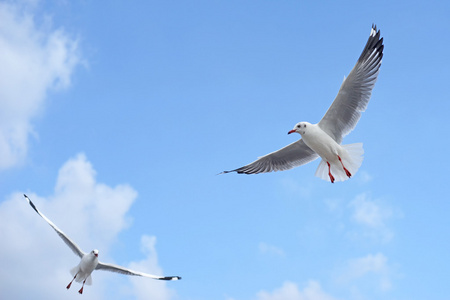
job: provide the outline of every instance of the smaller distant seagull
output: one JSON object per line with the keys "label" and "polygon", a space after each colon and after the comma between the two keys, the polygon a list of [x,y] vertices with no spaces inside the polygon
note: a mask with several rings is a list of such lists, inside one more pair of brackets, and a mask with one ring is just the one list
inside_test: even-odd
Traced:
{"label": "smaller distant seagull", "polygon": [[311,162],[320,156],[322,160],[317,169],[315,175],[320,178],[327,181],[345,181],[355,174],[362,163],[364,151],[361,143],[341,145],[343,138],[354,129],[361,116],[361,114],[367,107],[371,94],[379,73],[384,50],[383,39],[380,35],[380,31],[373,24],[369,38],[356,64],[348,76],[344,80],[334,101],[320,122],[316,124],[305,122],[299,122],[287,134],[296,133],[301,134],[301,139],[279,150],[266,155],[251,163],[240,168],[221,173],[236,172],[240,174],[254,174],[287,170]]}
{"label": "smaller distant seagull", "polygon": [[70,271],[73,277],[73,278],[66,288],[69,289],[73,281],[79,282],[83,281],[82,286],[78,293],[82,294],[83,292],[84,284],[91,285],[92,283],[91,273],[95,270],[104,270],[128,275],[148,277],[159,280],[179,280],[182,278],[178,276],[157,276],[134,271],[123,267],[111,264],[103,263],[98,260],[98,255],[99,251],[95,249],[88,253],[83,252],[75,243],[54,224],[44,215],[40,212],[27,196],[24,193],[24,196],[33,209],[52,227],[61,238],[71,249],[74,253],[78,255],[81,259],[80,263]]}

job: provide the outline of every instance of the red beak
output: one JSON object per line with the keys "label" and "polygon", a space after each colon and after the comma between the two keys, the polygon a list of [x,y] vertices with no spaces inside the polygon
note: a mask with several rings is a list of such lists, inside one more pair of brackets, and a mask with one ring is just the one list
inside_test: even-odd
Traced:
{"label": "red beak", "polygon": [[93,254],[97,257],[98,257],[98,254]]}
{"label": "red beak", "polygon": [[294,129],[291,130],[287,133],[290,134],[296,132],[296,130]]}

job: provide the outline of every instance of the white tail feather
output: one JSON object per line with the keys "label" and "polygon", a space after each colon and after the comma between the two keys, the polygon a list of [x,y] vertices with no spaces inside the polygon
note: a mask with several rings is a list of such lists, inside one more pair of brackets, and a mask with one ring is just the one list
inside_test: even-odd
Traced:
{"label": "white tail feather", "polygon": [[360,167],[364,158],[363,156],[364,152],[363,145],[362,143],[353,143],[355,144],[342,145],[342,149],[346,150],[348,156],[346,161],[342,157],[344,165],[352,174],[352,175],[356,174],[356,173]]}
{"label": "white tail feather", "polygon": [[322,159],[317,169],[316,168],[315,176],[320,178],[321,179],[326,181],[330,181],[329,179],[327,162]]}
{"label": "white tail feather", "polygon": [[86,278],[85,286],[86,285],[92,285],[92,279],[91,275],[90,275],[86,277],[86,273],[80,271],[80,266],[78,265],[76,266],[70,270],[71,275],[73,276],[77,275],[75,279],[76,282],[82,282]]}
{"label": "white tail feather", "polygon": [[[362,163],[363,159],[364,150],[361,143],[356,143],[354,144],[342,145],[342,152],[339,153],[343,164],[350,173],[354,176],[358,170]],[[341,163],[336,157],[336,161],[330,162],[331,168],[331,173],[335,179],[335,181],[344,181],[349,179],[344,170]],[[328,167],[327,162],[322,159],[314,175],[326,181],[331,181],[329,177],[328,171]]]}
{"label": "white tail feather", "polygon": [[74,276],[76,275],[75,281],[78,282],[82,282],[84,279],[82,275],[84,274],[81,272],[80,271],[80,266],[78,265],[76,266],[70,270],[71,275]]}
{"label": "white tail feather", "polygon": [[74,267],[70,270],[70,274],[73,276],[75,276],[77,273],[79,269],[79,266],[78,265]]}

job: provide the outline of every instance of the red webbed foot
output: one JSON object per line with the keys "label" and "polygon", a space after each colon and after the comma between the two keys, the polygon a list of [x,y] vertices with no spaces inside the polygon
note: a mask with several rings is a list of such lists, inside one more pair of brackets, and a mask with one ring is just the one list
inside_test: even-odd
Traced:
{"label": "red webbed foot", "polygon": [[347,170],[343,164],[343,163],[339,155],[338,157],[339,161],[340,161],[343,168],[346,174],[350,179],[352,175],[348,170]]}
{"label": "red webbed foot", "polygon": [[333,175],[331,174],[331,170],[330,169],[331,167],[328,161],[327,163],[329,170],[329,174],[328,174],[330,178],[332,184],[333,182],[334,184],[335,179]]}

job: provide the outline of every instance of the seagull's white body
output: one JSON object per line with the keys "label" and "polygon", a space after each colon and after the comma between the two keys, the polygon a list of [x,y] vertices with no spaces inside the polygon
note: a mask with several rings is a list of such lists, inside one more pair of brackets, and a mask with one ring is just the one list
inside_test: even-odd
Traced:
{"label": "seagull's white body", "polygon": [[94,250],[89,253],[84,255],[81,259],[80,263],[76,266],[70,270],[71,275],[75,277],[74,278],[76,282],[80,282],[85,281],[86,286],[87,285],[91,285],[92,283],[92,279],[91,274],[96,268],[99,262],[98,259],[98,250]]}
{"label": "seagull's white body", "polygon": [[337,154],[342,154],[343,150],[341,146],[337,143],[316,124],[311,124],[307,122],[301,122],[299,125],[304,127],[295,132],[301,133],[302,138],[306,145],[316,152],[320,156],[325,159],[329,161],[334,161]]}
{"label": "seagull's white body", "polygon": [[40,212],[29,198],[24,193],[24,196],[32,208],[51,226],[65,243],[70,247],[73,252],[81,258],[80,264],[70,270],[73,277],[72,281],[68,284],[67,289],[70,288],[73,281],[84,283],[78,293],[82,294],[84,285],[92,285],[92,279],[91,275],[94,270],[104,270],[129,275],[146,277],[159,280],[179,280],[182,278],[178,276],[158,276],[135,271],[117,265],[100,262],[98,259],[98,250],[95,249],[88,253],[83,252],[71,239],[54,224],[44,215]]}
{"label": "seagull's white body", "polygon": [[[332,182],[337,181],[344,181],[350,178],[351,174],[355,174],[362,162],[364,151],[362,147],[362,143],[358,143],[345,145],[340,145],[316,124],[311,124],[307,122],[299,122],[291,132],[298,132],[302,137],[302,139],[306,145],[322,158],[322,160],[318,167],[315,175],[320,178],[326,180],[330,179]],[[345,168],[349,172],[350,176],[346,173]]]}
{"label": "seagull's white body", "polygon": [[289,133],[301,133],[301,139],[277,151],[270,153],[243,167],[222,173],[236,172],[242,174],[254,174],[287,170],[310,162],[321,156],[322,160],[317,169],[316,174],[319,178],[333,182],[346,180],[356,173],[362,163],[364,150],[361,143],[346,145],[341,145],[343,138],[353,130],[367,106],[380,69],[384,46],[379,31],[373,25],[369,38],[363,51],[356,64],[348,76],[344,80],[336,97],[329,109],[319,123],[313,124],[306,122],[299,122]]}

